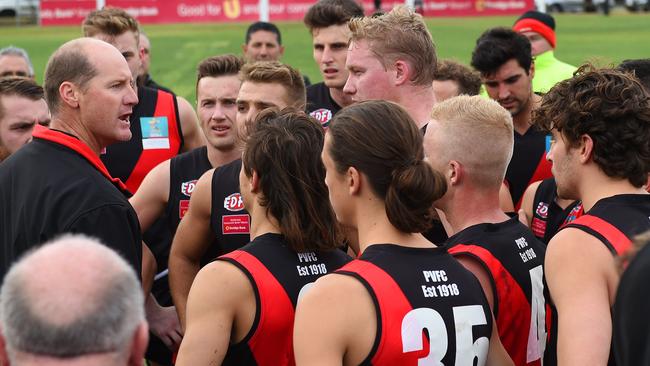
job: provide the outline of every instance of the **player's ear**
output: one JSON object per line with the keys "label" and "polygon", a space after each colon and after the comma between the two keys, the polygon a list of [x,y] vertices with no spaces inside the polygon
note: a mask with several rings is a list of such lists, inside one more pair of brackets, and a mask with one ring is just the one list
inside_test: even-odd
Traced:
{"label": "player's ear", "polygon": [[585,163],[594,157],[593,156],[594,143],[590,135],[585,134],[580,136],[579,143],[579,155],[581,163]]}
{"label": "player's ear", "polygon": [[410,75],[412,71],[408,63],[402,60],[398,60],[393,63],[394,74],[395,80],[394,81],[395,85],[401,85],[406,83],[410,80]]}

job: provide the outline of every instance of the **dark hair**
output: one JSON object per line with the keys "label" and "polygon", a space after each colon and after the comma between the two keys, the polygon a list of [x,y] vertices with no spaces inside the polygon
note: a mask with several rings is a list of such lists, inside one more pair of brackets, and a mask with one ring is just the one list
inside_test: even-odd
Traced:
{"label": "dark hair", "polygon": [[277,40],[279,45],[283,44],[282,43],[281,34],[277,26],[272,23],[260,21],[253,23],[248,27],[246,32],[245,41],[246,45],[250,42],[252,34],[259,31],[265,31],[273,33],[277,36]]}
{"label": "dark hair", "polygon": [[[3,96],[17,96],[29,99],[35,101],[44,98],[44,93],[43,88],[30,78],[22,77],[2,77],[0,80],[0,100],[1,102]],[[4,118],[4,110],[3,103],[0,103],[0,119]]]}
{"label": "dark hair", "polygon": [[525,71],[528,75],[532,61],[530,41],[524,35],[507,28],[499,27],[490,29],[483,33],[477,41],[472,56],[471,65],[483,75],[491,74],[495,72],[504,64],[512,59],[516,59],[518,63]]}
{"label": "dark hair", "polygon": [[647,182],[650,165],[650,98],[640,83],[633,75],[614,69],[596,69],[590,65],[583,65],[576,72],[573,78],[565,80],[557,84],[543,97],[541,106],[533,112],[533,122],[544,130],[555,129],[560,132],[567,143],[567,148],[577,145],[582,135],[588,135],[593,141],[593,160],[607,176],[627,179],[636,187],[641,187]]}
{"label": "dark hair", "polygon": [[644,87],[647,92],[650,93],[650,59],[644,59],[624,60],[617,68],[624,71],[632,72],[635,76],[641,83]]}
{"label": "dark hair", "polygon": [[342,242],[336,217],[329,201],[328,189],[324,182],[325,170],[320,155],[324,142],[324,133],[320,124],[303,112],[290,108],[279,111],[274,107],[260,112],[253,123],[248,126],[249,134],[245,141],[245,147],[242,159],[245,174],[250,177],[253,171],[258,173],[262,197],[261,205],[278,221],[281,231],[290,247],[295,251],[327,251],[338,247]]}
{"label": "dark hair", "polygon": [[424,154],[422,136],[415,123],[406,111],[395,103],[384,101],[366,101],[345,108],[335,115],[328,130],[331,140],[329,152],[339,173],[345,172],[351,166],[367,176],[371,188],[376,195],[385,200],[386,213],[391,223],[399,230],[407,233],[422,232],[429,228],[434,214],[433,203],[446,193],[446,184],[443,176],[434,170],[423,160]]}
{"label": "dark hair", "polygon": [[309,8],[303,19],[304,23],[312,33],[314,28],[325,28],[334,25],[341,25],[345,24],[351,19],[357,17],[363,17],[364,13],[363,9],[355,0],[321,0]]}
{"label": "dark hair", "polygon": [[60,85],[65,81],[72,82],[80,88],[85,91],[88,83],[92,79],[97,75],[98,71],[88,58],[87,52],[80,43],[84,39],[78,39],[67,43],[56,51],[50,58],[46,67],[43,86],[46,100],[50,112],[54,115],[58,110],[60,101],[59,90]]}
{"label": "dark hair", "polygon": [[238,75],[239,72],[244,63],[243,59],[232,54],[226,54],[217,56],[209,57],[201,61],[197,67],[197,74],[196,89],[198,89],[198,84],[201,79],[205,77],[216,77],[232,75]]}
{"label": "dark hair", "polygon": [[458,93],[473,96],[479,94],[482,83],[479,74],[468,67],[458,62],[451,60],[441,60],[438,64],[434,77],[434,81],[445,81],[450,80],[456,82],[459,88]]}

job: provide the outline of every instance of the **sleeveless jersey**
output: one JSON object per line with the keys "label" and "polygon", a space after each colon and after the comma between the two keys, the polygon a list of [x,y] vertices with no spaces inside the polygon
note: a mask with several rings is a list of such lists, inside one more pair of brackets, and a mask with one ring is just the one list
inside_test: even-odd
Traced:
{"label": "sleeveless jersey", "polygon": [[307,112],[320,123],[325,128],[327,128],[331,119],[341,108],[332,98],[328,87],[322,82],[315,84],[308,87],[306,91],[307,101]]}
{"label": "sleeveless jersey", "polygon": [[364,285],[373,299],[377,316],[377,332],[373,348],[361,365],[396,365],[415,366],[419,364],[471,366],[485,364],[492,327],[492,318],[487,301],[476,278],[449,255],[444,247],[432,248],[411,248],[388,244],[376,244],[367,248],[358,259],[343,267],[337,273],[353,276]]}
{"label": "sleeveless jersey", "polygon": [[148,172],[160,163],[177,155],[181,149],[183,142],[177,103],[175,95],[160,90],[156,90],[145,87],[138,87],[138,93],[139,103],[133,108],[130,127],[132,138],[128,141],[118,143],[107,147],[105,153],[100,156],[112,176],[117,177],[124,181],[130,191],[135,192]]}
{"label": "sleeveless jersey", "polygon": [[239,175],[242,163],[239,159],[215,169],[212,180],[212,196],[211,227],[215,235],[215,240],[216,246],[212,250],[219,254],[224,254],[240,248],[250,241],[250,217],[244,208],[243,202],[239,189]]}
{"label": "sleeveless jersey", "polygon": [[[632,240],[635,236],[650,230],[650,195],[644,194],[620,194],[599,200],[589,211],[571,223],[567,224],[562,228],[577,228],[597,238],[609,249],[613,256],[617,257],[628,251],[632,245]],[[610,352],[609,366],[614,364],[613,348]]]}
{"label": "sleeveless jersey", "polygon": [[320,277],[339,268],[352,259],[339,250],[323,253],[308,252],[297,253],[290,249],[280,234],[267,233],[258,237],[242,248],[217,258],[233,264],[243,271],[249,279],[255,292],[256,304],[256,312],[254,322],[249,332],[242,341],[229,347],[222,365],[267,365],[272,366],[295,365],[292,340],[295,307],[302,292]]}
{"label": "sleeveless jersey", "polygon": [[650,365],[650,323],[648,319],[648,310],[650,306],[650,294],[647,285],[650,274],[650,245],[646,244],[634,257],[625,271],[622,275],[617,291],[616,298],[613,308],[613,326],[612,347],[617,366],[627,366]]}
{"label": "sleeveless jersey", "polygon": [[[203,146],[174,157],[170,161],[170,186],[167,206],[162,216],[156,220],[144,234],[144,239],[152,251],[158,264],[158,273],[152,291],[161,305],[172,306],[166,272],[172,240],[180,220],[188,210],[190,197],[200,176],[212,167],[207,155],[207,147]],[[213,254],[209,259],[214,259],[217,254]]]}
{"label": "sleeveless jersey", "polygon": [[526,188],[534,182],[552,177],[551,168],[551,164],[546,158],[546,154],[550,145],[550,138],[547,133],[536,129],[533,125],[523,136],[514,131],[514,146],[513,155],[507,169],[505,179],[509,189],[516,211],[521,207],[521,200]]}
{"label": "sleeveless jersey", "polygon": [[557,186],[554,178],[549,178],[541,182],[536,191],[533,202],[533,216],[531,222],[531,229],[536,237],[546,244],[548,243],[561,227],[573,221],[583,214],[583,208],[580,201],[573,201],[570,205],[563,209],[556,203],[557,195]]}
{"label": "sleeveless jersey", "polygon": [[497,224],[488,223],[475,225],[458,232],[447,241],[450,253],[455,256],[468,256],[478,261],[490,276],[494,298],[494,313],[502,343],[516,365],[541,365],[551,323],[551,313],[549,297],[545,288],[543,269],[545,246],[533,236],[526,226],[520,223],[516,217]]}
{"label": "sleeveless jersey", "polygon": [[585,214],[571,223],[567,224],[563,228],[576,228],[584,231],[598,238],[610,251],[615,257],[624,253],[630,248],[632,238],[650,229],[650,195],[642,194],[621,194],[601,199]]}

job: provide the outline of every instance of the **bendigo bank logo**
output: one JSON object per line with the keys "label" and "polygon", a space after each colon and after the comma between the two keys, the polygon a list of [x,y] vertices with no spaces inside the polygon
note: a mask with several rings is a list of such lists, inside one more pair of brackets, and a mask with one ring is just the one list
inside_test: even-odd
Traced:
{"label": "bendigo bank logo", "polygon": [[240,193],[233,193],[225,198],[224,203],[224,207],[226,210],[234,212],[243,210],[244,208],[243,201]]}

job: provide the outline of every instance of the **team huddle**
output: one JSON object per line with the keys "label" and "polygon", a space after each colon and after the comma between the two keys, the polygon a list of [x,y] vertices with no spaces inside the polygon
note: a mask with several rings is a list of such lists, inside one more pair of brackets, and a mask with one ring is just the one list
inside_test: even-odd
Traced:
{"label": "team huddle", "polygon": [[136,20],[121,8],[106,8],[89,13],[82,25],[83,37],[64,43],[49,58],[42,87],[35,83],[28,55],[16,46],[0,50],[0,282],[0,365],[370,365],[650,365],[650,296],[643,285],[650,274],[650,198],[650,59],[630,60],[612,68],[574,67],[555,58],[555,20],[535,10],[524,13],[512,27],[487,29],[475,42],[470,68],[452,60],[438,60],[433,38],[421,16],[404,6],[368,17],[354,0],[319,0],[304,17],[323,81],[312,85],[298,70],[279,61],[284,51],[278,27],[257,21],[247,31],[242,57],[230,54],[207,57],[197,67],[195,106],[154,81],[148,71],[151,44]]}

